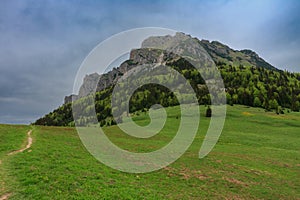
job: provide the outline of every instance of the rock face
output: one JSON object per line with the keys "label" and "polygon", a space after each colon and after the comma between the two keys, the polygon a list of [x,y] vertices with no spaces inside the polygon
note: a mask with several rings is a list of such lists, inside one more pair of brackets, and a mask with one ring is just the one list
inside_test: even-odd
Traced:
{"label": "rock face", "polygon": [[249,62],[255,64],[255,66],[258,66],[263,67],[267,69],[275,70],[279,70],[278,69],[274,67],[265,61],[260,57],[259,58],[258,54],[251,50],[246,49],[244,50],[239,51],[243,53],[244,53],[246,57],[247,57]]}
{"label": "rock face", "polygon": [[143,41],[141,49],[133,49],[130,53],[130,58],[118,67],[113,69],[107,73],[100,75],[96,73],[85,76],[82,86],[80,88],[78,95],[65,96],[65,103],[69,103],[77,99],[88,95],[96,91],[100,91],[115,84],[121,76],[138,65],[158,63],[164,63],[173,61],[180,58],[175,54],[190,56],[188,54],[211,57],[214,62],[217,63],[236,64],[247,65],[266,68],[273,70],[278,70],[258,56],[256,53],[250,50],[234,50],[227,46],[219,42],[215,41],[210,42],[207,40],[199,40],[183,33],[176,33],[175,36],[160,36],[150,37]]}
{"label": "rock face", "polygon": [[[66,96],[64,100],[64,104],[66,104],[83,97],[95,92],[96,88],[96,91],[100,91],[116,83],[121,76],[135,66],[136,66],[134,62],[130,59],[122,63],[118,68],[114,68],[110,71],[107,73],[100,75],[98,73],[94,73],[89,75],[86,75],[81,86],[79,90],[79,94],[77,95],[71,94],[73,95],[67,96]],[[137,55],[134,59],[138,59]],[[133,56],[136,54],[131,54]]]}
{"label": "rock face", "polygon": [[77,100],[78,99],[78,95],[77,95],[71,94],[73,95],[66,96],[64,99],[64,104],[71,103],[73,101]]}
{"label": "rock face", "polygon": [[252,66],[261,67],[272,70],[279,70],[261,58],[254,52],[250,50],[239,50],[241,51],[231,49],[231,48],[219,42],[215,41],[210,42],[207,40],[201,40],[200,43],[209,54],[216,63],[221,62],[236,64],[248,65]]}
{"label": "rock face", "polygon": [[146,39],[142,42],[142,48],[151,48],[166,49],[170,49],[176,46],[177,46],[177,44],[192,38],[191,36],[180,32],[178,32],[174,35],[176,36],[165,35],[167,36],[153,36]]}
{"label": "rock face", "polygon": [[94,89],[97,84],[100,77],[101,76],[97,73],[92,73],[94,74],[86,75],[83,81],[83,83],[80,88],[78,96],[80,97],[78,98],[86,96],[92,92],[93,92]]}

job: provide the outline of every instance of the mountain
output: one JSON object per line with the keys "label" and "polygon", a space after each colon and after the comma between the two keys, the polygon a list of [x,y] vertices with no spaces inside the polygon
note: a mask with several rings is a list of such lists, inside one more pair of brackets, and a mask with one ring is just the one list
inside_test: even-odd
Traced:
{"label": "mountain", "polygon": [[276,68],[268,63],[260,57],[259,57],[257,53],[256,53],[251,50],[247,50],[247,49],[239,51],[238,50],[234,50],[223,44],[219,42],[215,41],[210,42],[206,40],[201,40],[200,42],[201,44],[209,54],[211,56],[215,63],[222,62],[234,64],[239,64],[251,66],[262,67],[266,69],[275,70],[279,70]]}
{"label": "mountain", "polygon": [[[141,49],[133,49],[130,53],[130,58],[119,66],[106,73],[101,75],[94,73],[86,76],[80,89],[78,95],[73,95],[65,97],[65,104],[59,108],[36,121],[35,124],[44,125],[72,125],[73,123],[71,103],[73,99],[76,108],[77,101],[85,101],[89,102],[89,98],[96,98],[96,109],[98,120],[102,125],[109,125],[113,123],[110,104],[111,93],[116,82],[125,74],[138,66],[145,64],[161,63],[171,66],[189,80],[193,88],[197,94],[199,104],[210,104],[210,96],[204,80],[191,63],[177,55],[185,51],[186,55],[196,54],[203,58],[196,62],[201,62],[209,57],[215,62],[223,77],[227,95],[227,102],[232,105],[235,104],[241,104],[251,106],[262,107],[268,110],[274,110],[278,113],[284,113],[284,108],[288,108],[294,111],[299,111],[300,107],[300,75],[279,70],[259,57],[256,53],[250,50],[234,50],[224,44],[215,41],[211,42],[197,39],[183,33],[176,33],[175,36],[166,36],[150,37],[143,41]],[[164,106],[170,106],[177,105],[178,102],[172,93],[165,88],[158,86],[145,86],[136,92],[131,99],[132,103],[130,110],[132,112],[147,109],[153,104],[158,103]],[[80,120],[82,124],[89,123],[89,117],[90,108],[88,104],[84,104],[88,108],[84,117]],[[149,95],[144,95],[143,89],[157,98],[150,98]],[[95,96],[91,95],[95,87],[97,88]],[[146,98],[144,104],[139,98]]]}
{"label": "mountain", "polygon": [[174,37],[169,35],[165,36],[160,36],[152,37],[148,38],[142,42],[142,49],[135,49],[131,51],[129,60],[122,63],[119,67],[115,68],[108,72],[102,75],[95,73],[85,76],[82,86],[80,88],[78,95],[74,95],[66,96],[64,103],[66,104],[78,99],[88,95],[92,93],[95,86],[97,83],[97,91],[100,91],[106,88],[115,84],[122,75],[136,66],[149,63],[154,63],[159,61],[159,59],[162,59],[161,62],[168,60],[170,61],[172,55],[168,54],[161,58],[160,51],[154,49],[168,49],[168,46],[174,53],[174,49],[171,48],[180,41],[184,41],[189,39],[193,39],[197,41],[192,43],[186,44],[189,48],[193,50],[197,48],[197,44],[201,46],[209,55],[215,63],[220,64],[224,63],[226,64],[251,66],[262,67],[266,69],[275,70],[279,70],[273,66],[265,61],[261,58],[254,52],[250,50],[234,50],[223,44],[219,42],[215,41],[210,42],[207,40],[199,40],[183,33],[177,32]]}

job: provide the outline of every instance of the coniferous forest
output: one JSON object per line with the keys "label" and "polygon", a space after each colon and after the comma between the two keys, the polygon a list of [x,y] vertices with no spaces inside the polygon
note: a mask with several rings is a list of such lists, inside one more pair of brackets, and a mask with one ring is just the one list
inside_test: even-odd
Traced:
{"label": "coniferous forest", "polygon": [[[293,111],[298,113],[300,109],[300,74],[286,71],[267,69],[262,67],[238,65],[233,65],[223,62],[217,62],[216,64],[221,73],[224,82],[227,100],[227,104],[234,106],[234,104],[239,104],[254,107],[258,107],[263,108],[267,111],[282,114]],[[91,122],[89,117],[94,109],[96,110],[98,121],[101,126],[108,126],[117,123],[112,119],[111,100],[111,95],[114,86],[113,85],[92,95],[78,99],[74,102],[74,109],[77,105],[85,107],[80,109],[85,110],[82,117],[78,122],[79,125],[85,125]],[[165,87],[160,85],[153,85],[149,84],[143,86],[136,90],[130,100],[129,109],[131,113],[147,111],[153,104],[160,104],[165,107],[178,105],[178,101],[174,94]],[[180,60],[169,64],[171,66],[183,75],[190,83],[197,95],[199,104],[204,105],[210,105],[211,98],[207,88],[203,79],[197,70],[192,67],[189,63],[183,60]],[[52,112],[37,120],[34,124],[38,125],[57,126],[74,126],[71,103],[63,105]],[[91,104],[94,97],[95,99],[95,109]],[[202,73],[211,73],[208,69]]]}

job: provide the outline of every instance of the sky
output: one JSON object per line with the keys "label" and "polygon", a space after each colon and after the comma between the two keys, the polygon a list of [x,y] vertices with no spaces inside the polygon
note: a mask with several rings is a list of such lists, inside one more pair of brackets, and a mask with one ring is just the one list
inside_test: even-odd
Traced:
{"label": "sky", "polygon": [[140,0],[107,1],[85,0],[46,0],[42,1],[24,0],[1,0],[0,5],[0,123],[30,123],[61,105],[65,96],[71,94],[76,73],[84,59],[95,46],[112,35],[130,29],[144,27],[163,27],[187,33],[200,39],[217,40],[235,49],[252,49],[267,61],[278,68],[300,73],[300,1],[296,0],[208,0],[182,1],[170,0],[152,1]]}

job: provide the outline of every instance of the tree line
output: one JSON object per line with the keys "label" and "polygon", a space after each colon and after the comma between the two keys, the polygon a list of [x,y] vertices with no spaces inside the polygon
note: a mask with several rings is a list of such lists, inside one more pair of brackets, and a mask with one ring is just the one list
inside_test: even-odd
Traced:
{"label": "tree line", "polygon": [[[280,71],[270,70],[260,67],[228,64],[221,62],[216,63],[224,81],[227,103],[230,105],[238,104],[263,108],[267,111],[273,111],[279,114],[284,114],[285,111],[291,111],[300,112],[300,74],[286,71]],[[77,119],[76,124],[81,126],[91,123],[95,123],[94,119],[90,117],[92,113],[96,111],[97,120],[101,126],[107,126],[117,124],[112,115],[111,100],[111,95],[115,86],[111,86],[103,90],[73,102],[73,107],[74,111],[79,110],[83,111],[80,119]],[[174,93],[164,86],[157,84],[147,84],[137,89],[130,99],[129,106],[129,114],[141,111],[147,111],[153,104],[160,104],[165,107],[178,105],[179,101]],[[204,105],[210,105],[212,96],[210,94],[201,75],[205,74],[205,77],[213,76],[213,72],[209,69],[205,69],[200,73],[189,63],[183,59],[167,64],[175,69],[187,79],[194,90],[197,96],[198,103]],[[72,113],[72,105],[69,103],[62,106],[52,112],[37,120],[34,124],[38,125],[57,126],[73,126],[75,125]],[[169,77],[157,75],[161,82],[176,81],[176,76]],[[184,93],[181,89],[182,85],[178,85],[178,92]],[[131,84],[138,84],[133,79]],[[212,98],[218,98],[216,95]],[[93,106],[93,100],[96,100]],[[120,103],[120,106],[125,106]],[[117,119],[121,121],[121,118]]]}

